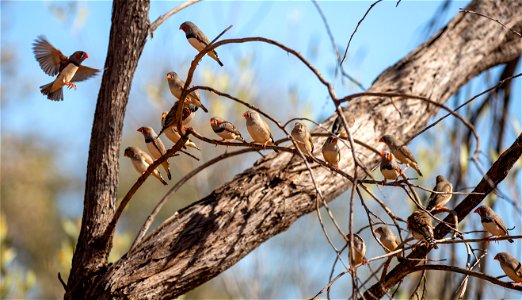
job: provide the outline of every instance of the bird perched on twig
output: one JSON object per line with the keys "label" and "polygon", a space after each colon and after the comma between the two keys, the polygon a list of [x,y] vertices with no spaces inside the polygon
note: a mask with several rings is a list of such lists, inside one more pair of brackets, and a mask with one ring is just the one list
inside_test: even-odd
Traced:
{"label": "bird perched on twig", "polygon": [[381,156],[380,169],[381,172],[384,178],[381,184],[385,184],[387,179],[388,180],[397,180],[400,175],[402,175],[402,171],[399,165],[395,160],[395,158],[392,153],[388,152],[383,152],[379,155]]}
{"label": "bird perched on twig", "polygon": [[[150,127],[141,127],[136,130],[143,135],[147,148],[149,152],[156,161],[158,159],[166,153],[166,149],[163,143],[160,138],[156,135],[155,131]],[[167,159],[161,164],[167,173],[167,176],[170,181],[171,177],[171,174],[168,160]]]}
{"label": "bird perched on twig", "polygon": [[438,249],[434,235],[432,222],[431,218],[429,214],[421,210],[416,210],[408,217],[407,222],[407,228],[410,232],[414,238],[420,241],[426,241],[428,246],[433,246],[433,248]]}
{"label": "bird perched on twig", "polygon": [[382,226],[375,229],[373,233],[379,234],[379,239],[380,241],[383,245],[386,252],[387,253],[394,251],[398,246],[400,243],[399,239],[396,236],[390,228],[386,226]]}
{"label": "bird perched on twig", "polygon": [[213,117],[210,120],[210,124],[213,130],[217,135],[221,137],[223,141],[232,140],[237,140],[242,142],[246,142],[245,141],[238,129],[230,122],[219,118]]}
{"label": "bird perched on twig", "polygon": [[294,140],[296,144],[299,149],[307,158],[309,162],[314,161],[310,158],[313,156],[314,145],[310,134],[307,127],[303,123],[299,122],[295,122],[294,127],[291,132],[291,136]]}
{"label": "bird perched on twig", "polygon": [[506,252],[500,252],[493,258],[499,261],[500,265],[504,272],[508,277],[514,281],[513,286],[517,286],[522,284],[522,266],[520,262],[510,254]]}
{"label": "bird perched on twig", "polygon": [[[162,129],[158,135],[161,135],[164,130],[177,124],[178,122],[176,118],[177,111],[179,106],[180,101],[176,101],[173,106],[168,113],[162,113],[162,119],[161,123],[162,125]],[[192,104],[188,103],[184,103],[183,108],[181,112],[182,119],[181,124],[184,125],[188,124],[192,119],[198,109],[198,107]]]}
{"label": "bird perched on twig", "polygon": [[338,140],[338,136],[329,136],[326,140],[322,147],[322,154],[325,161],[332,165],[337,169],[338,169],[338,164],[340,160],[340,149],[338,145],[337,144]]}
{"label": "bird perched on twig", "polygon": [[[209,40],[203,32],[192,22],[186,21],[180,25],[179,30],[183,30],[189,43],[200,53],[206,46],[210,44]],[[217,62],[221,67],[224,64],[219,60],[217,52],[213,50],[206,53]]]}
{"label": "bird perched on twig", "polygon": [[417,173],[421,176],[423,176],[413,155],[407,146],[405,145],[400,146],[400,143],[393,136],[389,135],[385,135],[380,138],[379,142],[384,142],[389,148],[391,152],[400,162],[410,166],[415,169]]}
{"label": "bird perched on twig", "polygon": [[351,247],[350,238],[350,234],[347,234],[345,238],[348,244],[348,258],[350,262],[350,269],[352,272],[355,268],[355,267],[361,264],[366,264],[366,260],[365,256],[366,252],[366,246],[364,241],[359,235],[354,233],[353,235],[354,237],[353,243],[354,249],[349,248]]}
{"label": "bird perched on twig", "polygon": [[[171,140],[174,144],[178,142],[181,137],[176,127],[175,126],[171,126],[164,130],[165,134],[169,140]],[[189,147],[194,148],[198,150],[200,150],[195,143],[193,143],[189,138],[185,143],[183,147],[184,148]],[[165,126],[165,122],[167,114],[168,113],[164,112],[162,114],[162,118],[161,123],[163,129]]]}
{"label": "bird perched on twig", "polygon": [[452,196],[452,191],[453,187],[451,183],[442,175],[438,175],[436,178],[436,185],[432,190],[439,193],[432,193],[428,201],[428,204],[426,210],[430,211],[434,209],[442,208],[447,203],[448,203]]}
{"label": "bird perched on twig", "polygon": [[47,75],[52,76],[58,75],[53,82],[39,87],[42,94],[46,95],[48,99],[56,101],[63,100],[63,86],[67,86],[70,88],[77,88],[73,82],[83,81],[97,74],[100,71],[97,69],[80,65],[84,60],[89,57],[87,53],[83,51],[76,51],[71,56],[67,57],[59,50],[50,44],[44,36],[40,36],[33,42],[33,50],[35,57],[41,68]]}
{"label": "bird perched on twig", "polygon": [[[268,145],[275,145],[274,140],[269,127],[267,123],[263,120],[257,112],[252,110],[249,110],[245,112],[244,111],[243,116],[246,120],[246,126],[248,131],[254,142],[262,144],[265,148]],[[279,152],[275,149],[274,150],[275,152]]]}
{"label": "bird perched on twig", "polygon": [[[504,236],[509,237],[508,231],[504,223],[500,217],[489,207],[485,206],[480,206],[473,212],[479,214],[481,218],[481,222],[485,230],[491,234],[497,236],[502,237]],[[515,242],[510,238],[506,239],[511,243]]]}
{"label": "bird perched on twig", "polygon": [[[176,72],[169,72],[166,76],[171,94],[179,100],[181,97],[183,89],[185,85],[185,82],[179,78]],[[203,111],[208,112],[207,108],[201,103],[201,97],[197,91],[193,91],[186,95],[186,101],[183,103],[190,103],[198,107],[202,108]]]}
{"label": "bird perched on twig", "polygon": [[[140,149],[136,147],[127,147],[124,152],[124,156],[129,157],[131,160],[135,169],[142,175],[153,162],[152,158],[148,154],[144,152]],[[162,177],[158,170],[154,169],[151,174],[159,180],[165,185],[167,185],[167,183]]]}

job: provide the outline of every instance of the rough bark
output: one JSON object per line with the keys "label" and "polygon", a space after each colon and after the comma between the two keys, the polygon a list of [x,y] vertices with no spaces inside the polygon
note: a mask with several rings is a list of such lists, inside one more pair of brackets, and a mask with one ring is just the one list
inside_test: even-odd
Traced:
{"label": "rough bark", "polygon": [[[269,238],[287,229],[298,217],[315,210],[318,199],[308,171],[304,169],[300,158],[293,158],[287,153],[272,155],[260,160],[251,168],[238,175],[230,182],[218,188],[205,198],[182,210],[165,222],[133,251],[109,267],[97,280],[96,288],[84,296],[90,298],[108,299],[113,297],[166,299],[178,296],[203,283],[224,271]],[[369,91],[378,92],[392,91],[418,95],[443,103],[471,78],[493,66],[510,61],[522,53],[522,44],[513,42],[512,33],[491,20],[470,14],[459,14],[442,31],[379,76]],[[401,115],[387,98],[374,97],[366,100],[357,99],[348,105],[348,112],[356,118],[351,130],[354,137],[378,149],[383,149],[383,145],[377,144],[377,137],[390,132],[405,140],[424,126],[437,112],[438,108],[421,101],[394,101]],[[484,0],[472,2],[468,9],[483,13],[501,21],[509,28],[518,28],[522,23],[522,3],[515,1],[507,2]],[[324,168],[316,168],[313,172],[326,201],[330,201],[350,187],[350,183]],[[361,162],[370,167],[376,166],[380,158],[365,148],[357,146],[356,151]],[[342,168],[348,173],[353,173],[353,164],[350,150],[343,146]],[[112,209],[112,194],[103,198],[104,204],[99,209]],[[99,190],[108,193],[114,189],[113,181],[106,185],[98,184]],[[102,212],[86,206],[86,219]],[[93,262],[81,256],[75,260],[92,266]],[[101,251],[85,241],[84,250]],[[98,164],[99,169],[109,167],[114,170],[114,164]],[[316,137],[314,144],[321,145],[325,139]],[[116,152],[120,143],[113,143],[112,153]],[[88,236],[95,241],[100,231]],[[333,116],[322,125],[330,127]],[[95,264],[100,266],[103,259],[96,259]]]}
{"label": "rough bark", "polygon": [[[498,184],[505,178],[512,167],[522,155],[522,133],[510,147],[502,153],[486,174],[472,192],[477,194],[470,194],[457,205],[454,210],[460,222],[471,212],[473,208],[477,207],[485,197],[495,189]],[[424,257],[432,250],[424,247],[419,247],[407,257],[417,260],[407,260],[402,262],[389,272],[384,279],[370,287],[364,294],[364,299],[378,299],[384,296],[387,291],[410,273],[416,271],[413,267],[420,262],[420,259]],[[452,230],[449,227],[441,223],[435,227],[434,234],[436,239],[441,239]],[[449,215],[443,220],[451,225],[453,216]]]}
{"label": "rough bark", "polygon": [[146,40],[148,25],[149,0],[137,1],[115,0],[113,4],[112,21],[108,51],[101,86],[98,97],[91,136],[84,201],[84,207],[81,230],[77,245],[74,252],[71,271],[68,281],[64,298],[69,299],[82,299],[86,290],[90,290],[98,275],[103,273],[106,269],[108,256],[112,246],[112,231],[107,233],[105,229],[111,220],[114,213],[119,171],[120,144],[124,115],[133,76]]}
{"label": "rough bark", "polygon": [[[65,294],[66,299],[105,299],[118,297],[163,299],[177,296],[201,284],[225,270],[269,238],[285,230],[299,217],[314,210],[318,199],[308,171],[303,170],[300,158],[292,158],[287,152],[265,158],[203,199],[179,212],[138,245],[137,250],[125,256],[113,265],[107,265],[107,257],[112,245],[113,229],[106,230],[113,215],[118,181],[118,163],[122,125],[132,79],[147,37],[149,1],[114,0],[112,24],[107,58],[95,114],[90,146],[82,226]],[[470,79],[492,66],[512,60],[522,52],[522,45],[511,33],[495,23],[475,15],[459,14],[447,27],[429,41],[381,74],[369,91],[379,92],[392,91],[424,96],[443,103]],[[355,123],[351,129],[354,137],[382,150],[382,145],[376,145],[376,137],[391,131],[405,140],[425,125],[438,109],[419,101],[396,101],[400,115],[388,99],[375,97],[367,101],[356,100],[348,106],[348,111],[355,116]],[[521,3],[481,0],[472,3],[468,8],[498,19],[510,28],[522,28]],[[323,168],[315,168],[314,174],[326,201],[332,200],[350,186],[349,182]],[[370,167],[377,165],[378,157],[364,148],[358,147],[356,151],[361,162]],[[348,173],[354,172],[349,148],[343,147],[343,169]],[[333,117],[322,124],[330,127]],[[320,138],[313,141],[319,146],[324,140]]]}

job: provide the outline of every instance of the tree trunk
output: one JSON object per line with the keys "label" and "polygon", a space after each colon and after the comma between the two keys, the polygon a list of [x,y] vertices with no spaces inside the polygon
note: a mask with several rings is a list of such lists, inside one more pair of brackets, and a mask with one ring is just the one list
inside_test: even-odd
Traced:
{"label": "tree trunk", "polygon": [[[85,280],[96,281],[95,286],[84,295],[74,294],[76,299],[85,298],[108,299],[123,297],[133,299],[170,299],[189,291],[221,273],[271,237],[287,229],[297,218],[316,209],[318,198],[309,173],[303,166],[302,159],[287,153],[274,154],[260,160],[248,169],[201,200],[182,210],[165,222],[133,251],[103,270],[110,243],[105,239],[99,239],[113,211],[113,204],[117,182],[119,134],[131,78],[121,79],[122,74],[132,74],[135,68],[113,70],[112,76],[105,75],[96,115],[90,154],[84,218],[80,240],[75,256],[69,284],[79,284]],[[435,36],[381,74],[368,92],[385,92],[404,93],[427,97],[442,104],[472,78],[491,67],[512,60],[522,53],[522,45],[518,36],[491,20],[472,14],[458,14],[450,24]],[[375,141],[384,134],[391,133],[404,140],[416,134],[437,112],[439,107],[417,100],[395,101],[396,109],[389,98],[374,97],[353,100],[346,110],[356,118],[351,130],[353,137],[379,149],[385,148]],[[522,28],[522,4],[517,1],[508,2],[484,0],[476,0],[468,8],[499,20],[509,28]],[[326,201],[330,201],[350,187],[350,182],[324,168],[314,168],[313,174]],[[127,34],[137,36],[123,41],[141,44],[145,41],[146,28],[136,28],[143,23],[122,20],[118,14],[134,8],[141,13],[147,10],[116,1],[114,5],[114,22],[111,34],[111,45],[115,44],[120,23],[131,22],[136,29]],[[371,168],[377,165],[380,158],[366,148],[355,146],[361,163]],[[342,145],[342,169],[349,174],[354,172],[351,150]],[[122,86],[122,96],[114,100],[106,86]],[[314,138],[317,150],[325,138]],[[329,127],[335,116],[331,116],[322,126]],[[110,48],[107,66],[110,66],[112,52]],[[142,48],[138,47],[133,57],[139,56]],[[94,278],[98,269],[105,272]],[[128,85],[114,85],[115,82],[124,82]],[[100,118],[99,113],[107,114]]]}
{"label": "tree trunk", "polygon": [[115,210],[115,203],[117,192],[119,168],[120,146],[124,116],[130,90],[132,79],[146,40],[149,24],[148,20],[149,0],[134,1],[124,0],[116,0],[113,2],[112,23],[108,52],[96,108],[91,136],[84,201],[84,207],[81,230],[73,258],[71,271],[68,280],[65,299],[81,299],[84,295],[86,290],[90,290],[98,275],[103,274],[107,266],[107,259],[112,246],[113,230],[106,232],[107,226],[111,220]]}

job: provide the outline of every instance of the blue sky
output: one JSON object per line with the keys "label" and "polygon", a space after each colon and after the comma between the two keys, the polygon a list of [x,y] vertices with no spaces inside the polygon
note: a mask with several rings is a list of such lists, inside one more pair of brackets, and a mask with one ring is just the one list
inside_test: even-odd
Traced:
{"label": "blue sky", "polygon": [[[25,136],[34,136],[63,149],[60,168],[84,182],[91,127],[101,76],[78,83],[78,90],[65,90],[65,102],[47,101],[37,87],[53,80],[41,71],[32,53],[31,44],[38,35],[45,35],[52,44],[67,55],[79,49],[86,51],[90,56],[83,64],[103,69],[107,49],[110,27],[111,1],[80,1],[70,15],[60,16],[61,9],[67,12],[68,2],[36,1],[2,1],[2,27],[1,31],[2,51],[13,48],[18,71],[11,77],[2,72],[2,84],[10,87],[9,92],[2,93],[1,132]],[[334,83],[338,96],[361,91],[355,86],[343,83],[335,73],[335,57],[325,28],[313,4],[308,1],[267,2],[257,1],[248,2],[213,1],[196,4],[167,19],[147,42],[134,78],[124,128],[124,135],[134,131],[144,115],[155,114],[168,109],[171,102],[165,85],[164,70],[177,70],[181,74],[186,74],[189,63],[196,53],[188,44],[183,33],[178,28],[183,21],[190,20],[196,23],[211,39],[229,25],[235,25],[223,38],[262,36],[278,40],[297,50],[310,60],[325,77]],[[403,1],[397,8],[394,1],[386,1],[375,6],[354,36],[345,67],[346,71],[356,78],[366,87],[384,70],[415,48],[427,38],[425,26],[441,3],[437,1]],[[238,65],[238,57],[251,57],[251,67],[254,72],[254,99],[264,109],[270,110],[270,105],[285,99],[267,99],[278,91],[285,91],[296,86],[298,97],[307,104],[309,116],[318,121],[331,114],[334,107],[328,101],[326,89],[296,59],[269,45],[252,43],[225,46],[217,49],[225,66],[221,69],[211,58],[204,58],[200,65],[200,73],[196,72],[195,82],[200,83],[204,73],[237,75],[241,70]],[[366,1],[319,2],[342,54],[350,34],[371,3]],[[153,1],[150,10],[151,21],[181,2]],[[449,12],[439,20],[439,26],[444,24],[466,5],[468,1],[455,1],[451,5]],[[155,103],[148,99],[147,87],[157,83],[161,88],[163,102]],[[82,195],[76,195],[67,211],[73,215],[81,215]],[[271,112],[281,119],[298,116],[300,109],[282,109]],[[520,123],[520,101],[513,101],[515,115],[512,121]],[[517,132],[513,131],[506,137],[506,141],[512,141]],[[514,90],[516,100],[521,98],[519,88]],[[123,146],[131,141],[123,139]],[[8,150],[8,145],[3,145],[3,151]]]}

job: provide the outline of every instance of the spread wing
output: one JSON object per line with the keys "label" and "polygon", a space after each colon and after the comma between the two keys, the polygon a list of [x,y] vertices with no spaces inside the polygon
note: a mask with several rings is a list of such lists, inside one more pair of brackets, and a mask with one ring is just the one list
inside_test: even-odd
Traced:
{"label": "spread wing", "polygon": [[85,80],[95,75],[101,70],[93,68],[85,66],[80,66],[71,80],[71,82],[76,82]]}
{"label": "spread wing", "polygon": [[68,57],[64,55],[61,51],[52,46],[46,39],[44,36],[39,36],[33,44],[33,50],[35,57],[39,64],[41,68],[47,75],[54,76],[58,74],[69,62]]}

